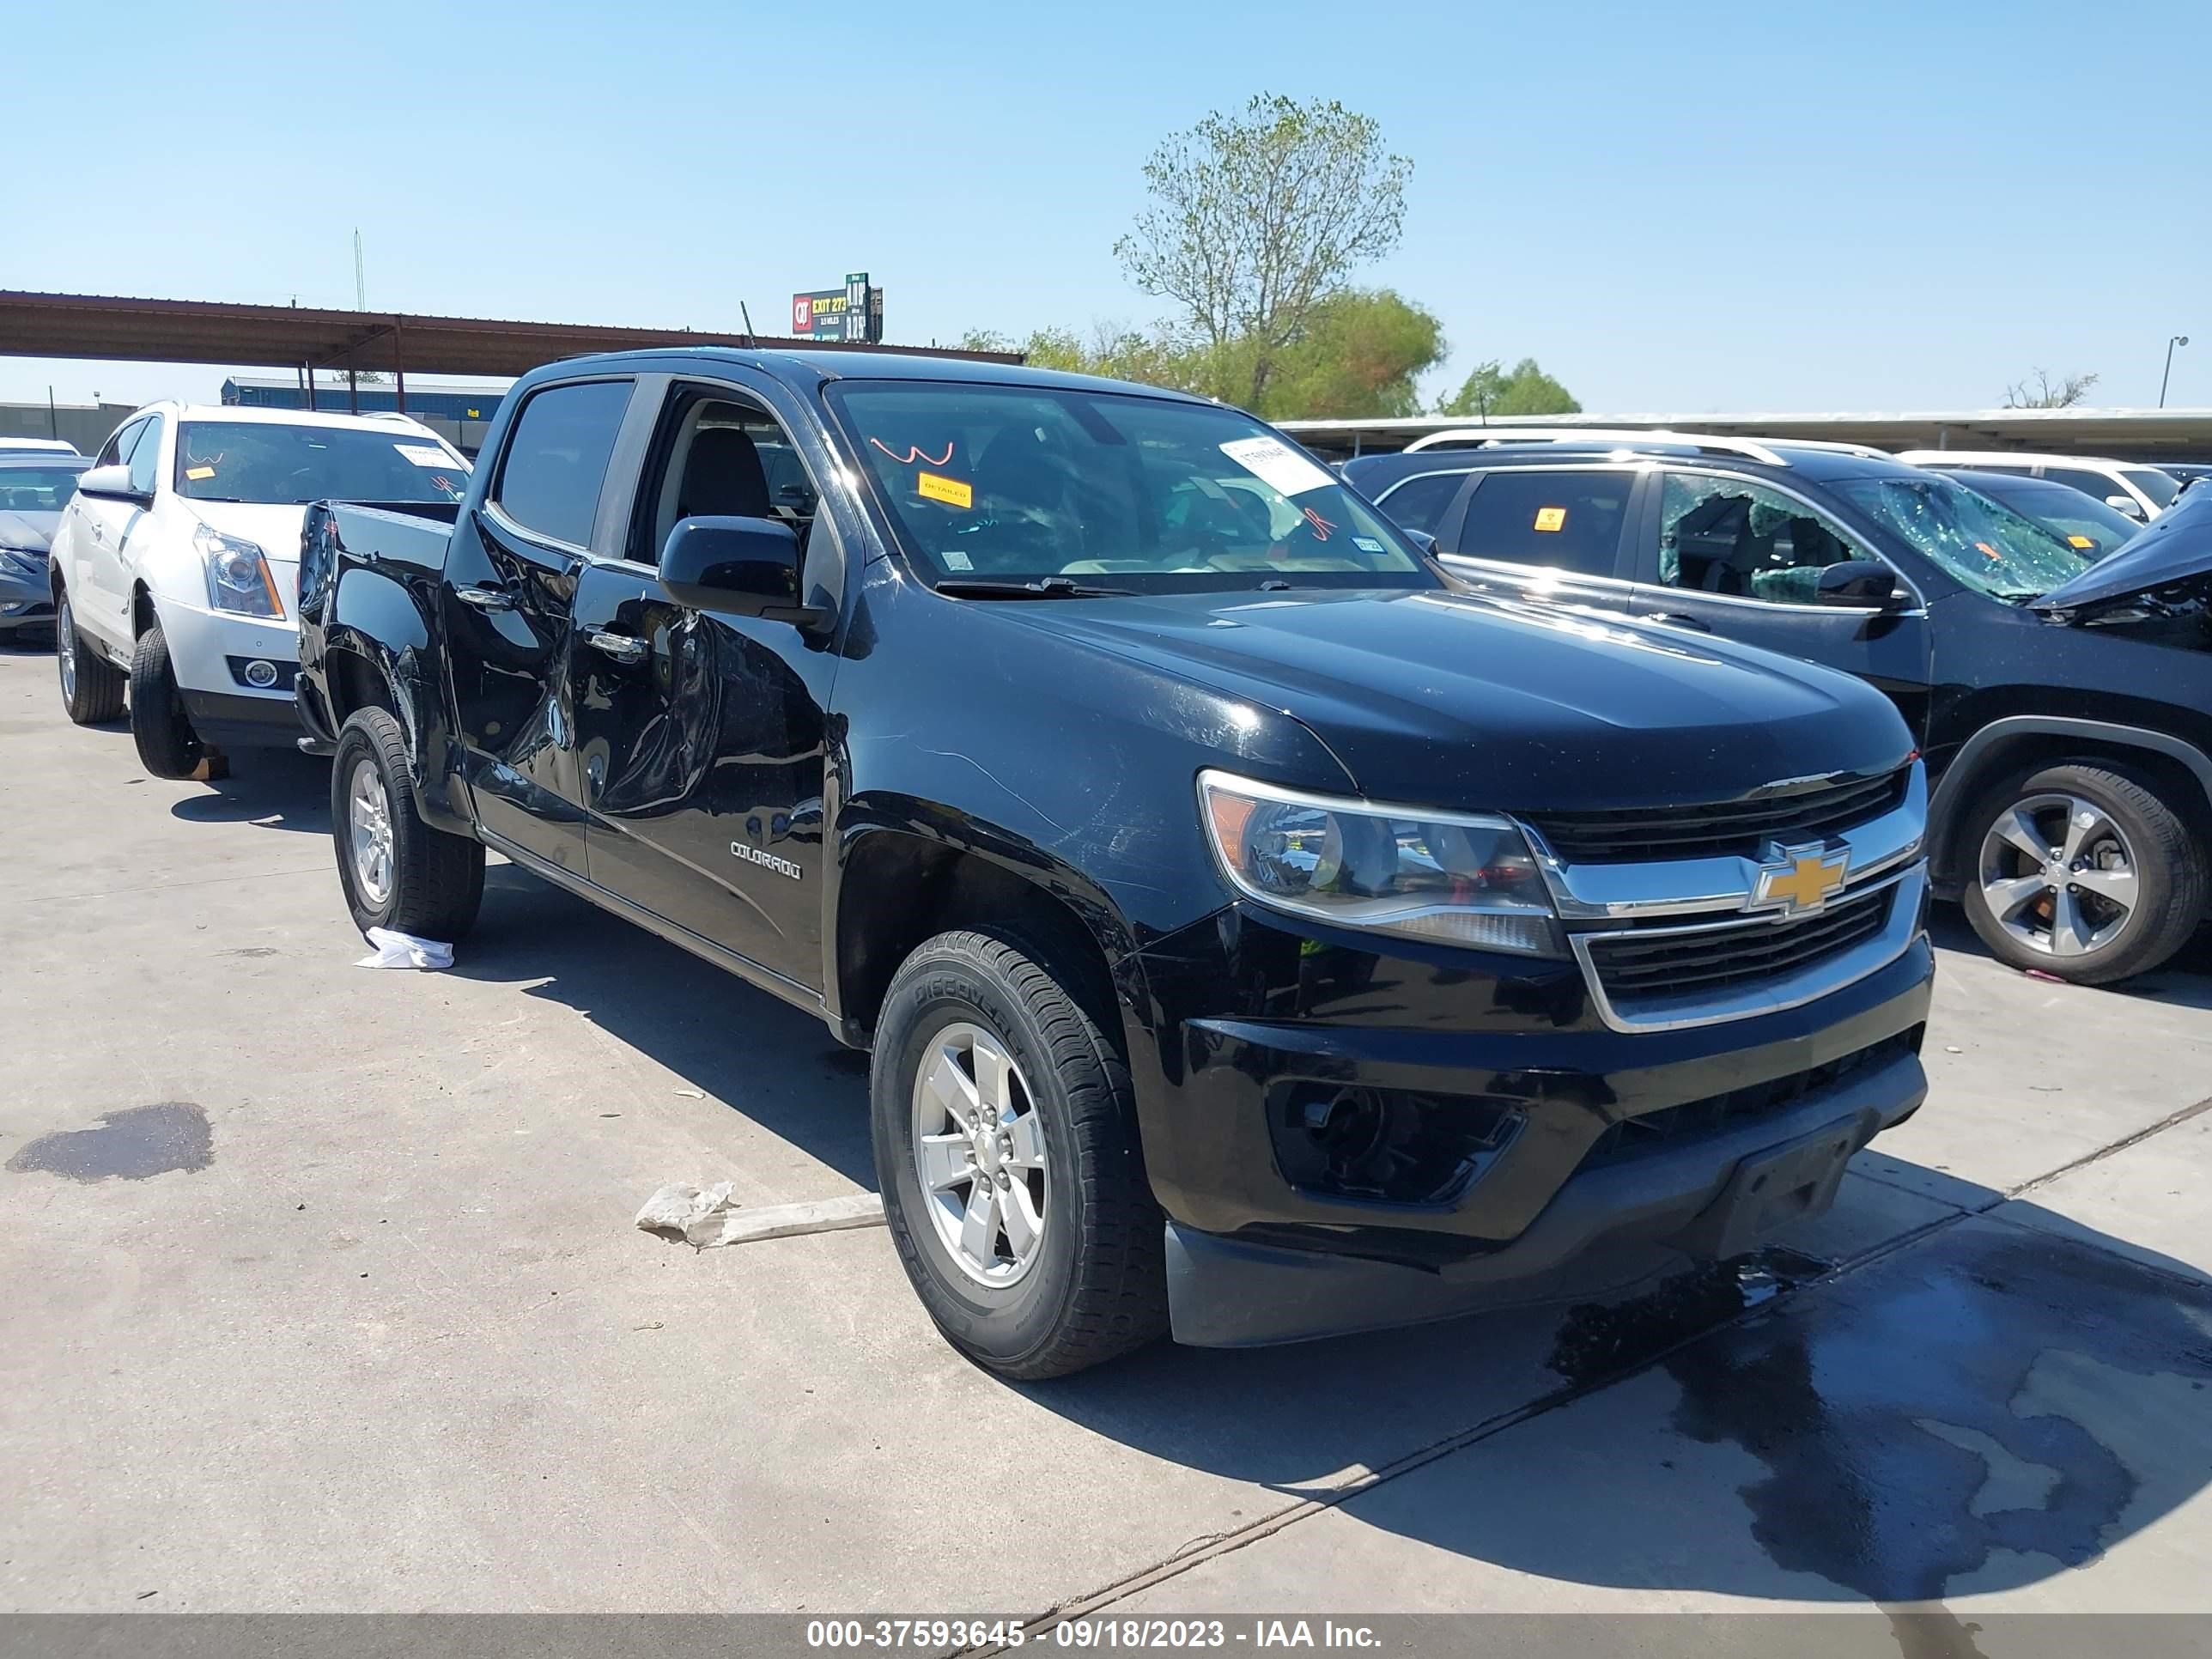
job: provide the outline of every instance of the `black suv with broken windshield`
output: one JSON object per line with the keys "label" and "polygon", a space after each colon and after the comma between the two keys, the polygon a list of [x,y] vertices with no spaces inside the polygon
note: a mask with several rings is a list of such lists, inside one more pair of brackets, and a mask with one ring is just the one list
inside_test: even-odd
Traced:
{"label": "black suv with broken windshield", "polygon": [[2114,981],[2160,966],[2204,920],[2212,866],[2212,496],[2180,503],[2117,552],[2027,517],[1951,476],[1905,465],[1871,449],[1668,434],[1473,431],[1402,453],[1346,461],[1345,475],[1403,525],[1435,535],[1447,562],[1488,589],[1664,626],[1674,637],[1737,639],[1857,674],[1889,696],[1920,737],[1934,780],[1929,854],[1938,893],[1960,898],[1978,934],[2002,961],[2083,983]]}
{"label": "black suv with broken windshield", "polygon": [[[1923,933],[1923,776],[1904,721],[1857,680],[1744,647],[1476,596],[1298,448],[1244,414],[1166,392],[927,355],[697,350],[575,360],[533,372],[509,393],[458,507],[318,507],[305,535],[300,605],[303,717],[331,747],[337,878],[357,924],[459,939],[479,908],[486,848],[822,1018],[845,1042],[870,1050],[875,1163],[892,1237],[920,1296],[951,1342],[1004,1375],[1043,1377],[1096,1362],[1162,1333],[1216,1346],[1285,1340],[1625,1284],[1685,1256],[1727,1257],[1827,1206],[1854,1152],[1918,1107],[1933,957]],[[734,985],[696,994],[747,1018]]]}

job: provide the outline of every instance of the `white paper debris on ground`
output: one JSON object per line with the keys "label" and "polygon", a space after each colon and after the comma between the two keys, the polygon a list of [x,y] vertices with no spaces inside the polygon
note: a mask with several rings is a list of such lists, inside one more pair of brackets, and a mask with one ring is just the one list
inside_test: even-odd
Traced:
{"label": "white paper debris on ground", "polygon": [[732,1182],[725,1182],[703,1188],[685,1182],[664,1186],[653,1194],[635,1218],[638,1228],[702,1249],[735,1243],[884,1224],[883,1205],[878,1194],[857,1194],[838,1198],[767,1206],[738,1213],[739,1203],[732,1194]]}
{"label": "white paper debris on ground", "polygon": [[394,930],[371,928],[365,931],[365,939],[373,948],[374,954],[358,960],[356,966],[380,969],[444,969],[451,967],[454,957],[452,943],[423,939]]}

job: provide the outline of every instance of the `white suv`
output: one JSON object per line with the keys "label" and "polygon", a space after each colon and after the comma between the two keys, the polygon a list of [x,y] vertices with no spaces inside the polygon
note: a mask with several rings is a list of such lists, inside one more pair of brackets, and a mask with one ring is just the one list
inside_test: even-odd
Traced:
{"label": "white suv", "polygon": [[123,712],[126,688],[132,730],[142,761],[156,777],[189,777],[228,747],[290,746],[302,735],[293,702],[297,651],[295,615],[300,538],[306,504],[321,499],[450,504],[464,494],[469,464],[426,426],[396,416],[356,416],[161,402],[137,411],[117,430],[82,477],[52,540],[50,563],[62,695],[70,719],[82,725],[112,720]]}
{"label": "white suv", "polygon": [[2154,518],[2178,496],[2181,485],[2172,476],[2147,464],[2087,457],[2008,452],[1968,452],[1944,449],[1903,451],[1894,458],[1900,461],[1936,470],[1991,471],[2047,478],[2084,492],[2141,523]]}

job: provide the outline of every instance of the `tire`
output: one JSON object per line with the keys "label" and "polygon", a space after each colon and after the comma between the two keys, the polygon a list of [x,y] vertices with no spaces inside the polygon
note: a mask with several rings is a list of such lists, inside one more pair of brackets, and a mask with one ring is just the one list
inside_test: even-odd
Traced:
{"label": "tire", "polygon": [[208,756],[208,750],[193,729],[178,684],[162,629],[157,622],[148,627],[137,641],[129,676],[129,709],[133,738],[143,765],[152,776],[167,779],[189,778]]}
{"label": "tire", "polygon": [[1969,822],[1964,847],[1964,909],[1977,934],[2000,961],[2087,986],[2115,982],[2158,968],[2188,941],[2204,914],[2208,884],[2203,855],[2181,817],[2152,787],[2122,772],[2088,763],[2051,766],[1986,793]]}
{"label": "tire", "polygon": [[[471,838],[444,832],[423,822],[416,811],[404,734],[395,717],[381,708],[357,710],[342,726],[331,759],[331,831],[340,878],[352,920],[364,932],[377,927],[450,944],[465,938],[477,917],[483,894],[485,863],[483,845]],[[374,826],[380,810],[383,831],[380,862]]]}
{"label": "tire", "polygon": [[58,596],[55,624],[57,664],[64,705],[70,721],[82,726],[112,723],[125,713],[127,677],[106,659],[76,631],[70,599],[65,587]]}
{"label": "tire", "polygon": [[[923,1306],[951,1345],[989,1370],[1012,1380],[1066,1376],[1153,1341],[1167,1329],[1163,1216],[1152,1195],[1141,1160],[1128,1071],[1102,1029],[1041,946],[1012,932],[990,931],[941,933],[916,948],[893,976],[878,1023],[870,1078],[874,1152],[890,1234]],[[917,1087],[924,1069],[946,1059],[970,1081],[994,1066],[988,1044],[1012,1062],[999,1136],[942,1133],[925,1150],[925,1119],[951,1125]],[[982,1250],[962,1261],[955,1238],[976,1206],[977,1180],[944,1179],[963,1159],[970,1171],[996,1167],[1001,1176],[986,1273],[976,1272]],[[1024,1262],[1018,1233],[1033,1220],[1042,1224]],[[922,1164],[932,1152],[937,1195],[925,1189]]]}

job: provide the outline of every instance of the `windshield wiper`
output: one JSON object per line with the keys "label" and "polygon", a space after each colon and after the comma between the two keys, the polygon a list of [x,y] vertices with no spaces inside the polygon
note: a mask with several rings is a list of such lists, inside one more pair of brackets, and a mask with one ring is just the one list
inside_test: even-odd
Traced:
{"label": "windshield wiper", "polygon": [[1082,584],[1060,575],[1029,582],[956,578],[941,580],[934,584],[934,591],[942,595],[983,599],[1048,599],[1127,596],[1134,590]]}

